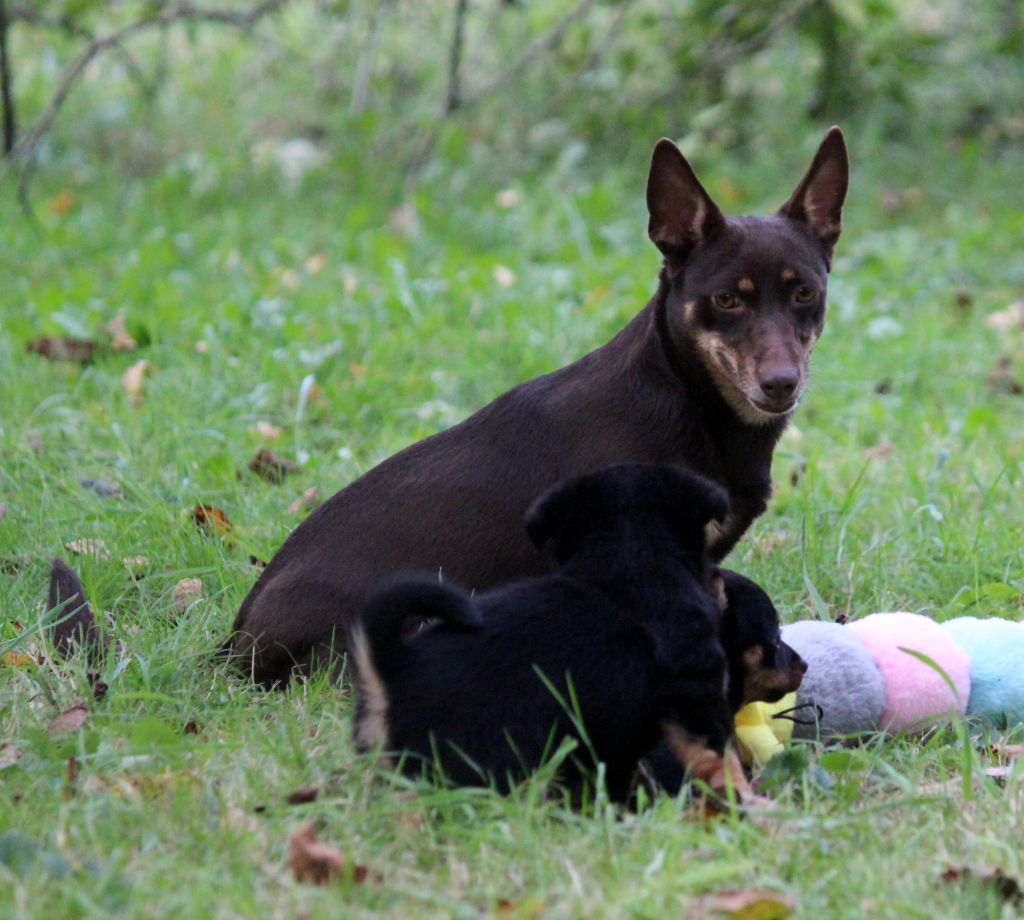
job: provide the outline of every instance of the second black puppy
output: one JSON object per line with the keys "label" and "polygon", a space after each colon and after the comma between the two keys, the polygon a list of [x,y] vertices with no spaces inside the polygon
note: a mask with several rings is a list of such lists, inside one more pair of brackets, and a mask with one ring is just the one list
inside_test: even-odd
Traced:
{"label": "second black puppy", "polygon": [[[800,687],[807,665],[795,650],[782,641],[778,612],[767,593],[755,582],[735,572],[721,569],[715,577],[720,578],[723,597],[720,602],[723,610],[719,635],[727,658],[729,679],[726,695],[730,711],[734,716],[745,704],[758,701],[776,702]],[[653,780],[653,785],[673,795],[679,792],[685,780],[685,771],[668,744],[662,743],[644,759],[644,774]]]}
{"label": "second black puppy", "polygon": [[[538,768],[566,737],[578,741],[578,750],[561,766],[560,777],[571,790],[580,788],[599,762],[606,764],[606,786],[612,799],[626,800],[638,761],[664,735],[698,778],[723,791],[730,781],[741,796],[747,790],[741,768],[725,751],[732,734],[732,715],[725,697],[726,657],[719,639],[720,611],[712,596],[704,526],[728,513],[726,493],[706,479],[678,468],[623,464],[557,485],[534,504],[526,516],[527,533],[537,546],[549,546],[560,567],[555,574],[520,581],[473,596],[425,578],[398,581],[374,593],[351,633],[359,696],[355,724],[357,747],[403,756],[403,770],[416,775],[435,763],[448,781],[461,785],[493,785],[504,791]],[[410,616],[441,621],[406,639],[402,627]]]}

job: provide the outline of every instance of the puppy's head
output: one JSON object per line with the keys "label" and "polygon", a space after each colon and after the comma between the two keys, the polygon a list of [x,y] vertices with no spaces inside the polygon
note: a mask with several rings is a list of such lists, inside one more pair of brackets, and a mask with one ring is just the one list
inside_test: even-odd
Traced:
{"label": "puppy's head", "polygon": [[778,614],[768,595],[753,581],[729,570],[721,569],[717,574],[721,579],[725,602],[720,633],[729,663],[729,703],[735,712],[746,703],[758,701],[775,702],[799,687],[807,666],[801,657],[781,639]]}
{"label": "puppy's head", "polygon": [[606,468],[559,484],[541,495],[530,508],[525,519],[527,534],[539,549],[549,545],[558,561],[563,562],[576,552],[582,541],[597,534],[615,534],[624,537],[627,532],[649,539],[668,533],[689,551],[703,557],[705,527],[712,520],[723,520],[728,512],[727,494],[710,480],[679,467],[625,464]]}

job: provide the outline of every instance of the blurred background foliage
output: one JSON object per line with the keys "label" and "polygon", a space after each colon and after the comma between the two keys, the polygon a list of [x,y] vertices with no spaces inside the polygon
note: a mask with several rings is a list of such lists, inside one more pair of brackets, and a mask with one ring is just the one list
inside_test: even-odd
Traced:
{"label": "blurred background foliage", "polygon": [[[885,150],[886,170],[906,183],[938,160],[971,165],[1019,152],[1024,134],[1024,10],[1020,0],[789,0],[785,2],[686,0],[361,0],[195,0],[0,0],[4,52],[5,139],[15,171],[32,164],[37,178],[58,173],[82,186],[100,175],[125,177],[188,174],[194,194],[232,193],[231,178],[275,163],[288,184],[318,166],[397,200],[433,169],[453,170],[466,182],[490,176],[501,182],[538,169],[581,170],[597,176],[621,163],[643,163],[657,136],[673,135],[701,170],[725,159],[745,161],[744,174],[756,185],[761,162],[768,174],[800,161],[823,127],[836,121],[846,128],[857,161]],[[750,199],[749,189],[718,186],[726,207]]]}

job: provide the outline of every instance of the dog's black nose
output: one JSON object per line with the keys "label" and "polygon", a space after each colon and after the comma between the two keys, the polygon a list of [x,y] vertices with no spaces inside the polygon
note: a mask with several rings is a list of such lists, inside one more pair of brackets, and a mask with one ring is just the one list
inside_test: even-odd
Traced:
{"label": "dog's black nose", "polygon": [[808,669],[808,665],[806,661],[799,656],[797,656],[797,665],[801,672],[805,674]]}
{"label": "dog's black nose", "polygon": [[758,380],[759,385],[766,396],[770,399],[782,401],[791,397],[795,391],[799,381],[799,375],[795,368],[773,371]]}

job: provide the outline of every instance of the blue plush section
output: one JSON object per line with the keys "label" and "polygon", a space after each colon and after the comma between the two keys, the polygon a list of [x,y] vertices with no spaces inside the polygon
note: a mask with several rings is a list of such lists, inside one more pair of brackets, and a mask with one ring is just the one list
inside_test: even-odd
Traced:
{"label": "blue plush section", "polygon": [[997,618],[960,617],[942,624],[953,640],[965,650],[971,659],[971,689],[968,702],[967,713],[973,715],[1005,714],[1009,721],[1024,722],[1024,624]]}
{"label": "blue plush section", "polygon": [[[797,695],[798,703],[815,702],[823,711],[820,727],[821,737],[877,731],[886,700],[883,679],[875,660],[864,644],[851,630],[838,624],[816,621],[803,621],[782,627],[782,639],[795,649],[809,665]],[[794,738],[816,737],[816,727],[797,724],[794,728]]]}

